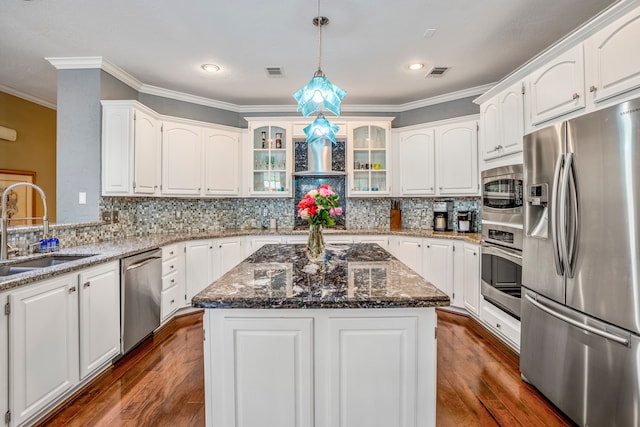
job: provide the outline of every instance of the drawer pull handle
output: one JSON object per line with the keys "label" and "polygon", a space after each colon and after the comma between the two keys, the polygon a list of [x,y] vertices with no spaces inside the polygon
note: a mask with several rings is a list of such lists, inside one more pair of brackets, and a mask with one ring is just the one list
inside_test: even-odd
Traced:
{"label": "drawer pull handle", "polygon": [[578,93],[574,93],[572,96],[573,101],[574,100],[576,100],[581,96]]}

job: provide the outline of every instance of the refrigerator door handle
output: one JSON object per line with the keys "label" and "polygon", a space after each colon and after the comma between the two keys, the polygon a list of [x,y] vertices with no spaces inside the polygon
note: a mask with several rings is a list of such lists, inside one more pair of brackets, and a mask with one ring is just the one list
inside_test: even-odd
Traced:
{"label": "refrigerator door handle", "polygon": [[557,275],[564,275],[564,270],[563,261],[561,258],[558,235],[558,215],[559,211],[558,206],[559,206],[558,199],[558,190],[561,172],[564,161],[564,155],[560,155],[557,160],[554,172],[551,200],[553,201],[554,207],[551,213],[551,235],[553,251]]}
{"label": "refrigerator door handle", "polygon": [[578,247],[579,223],[578,200],[578,194],[575,169],[575,158],[572,153],[567,166],[568,170],[569,168],[568,182],[570,209],[569,225],[568,234],[566,266],[567,274],[569,278],[574,278],[575,265]]}
{"label": "refrigerator door handle", "polygon": [[629,346],[630,342],[630,338],[620,336],[592,326],[577,321],[563,314],[558,312],[551,308],[546,306],[538,301],[535,297],[526,292],[525,296],[526,300],[539,309],[550,315],[575,327],[612,341],[625,346]]}
{"label": "refrigerator door handle", "polygon": [[569,192],[569,184],[573,161],[573,153],[566,154],[566,159],[562,176],[562,181],[560,190],[559,207],[559,239],[561,255],[564,265],[564,269],[569,276],[570,273],[571,265],[569,257],[568,235],[569,231],[567,225],[568,216],[567,211]]}

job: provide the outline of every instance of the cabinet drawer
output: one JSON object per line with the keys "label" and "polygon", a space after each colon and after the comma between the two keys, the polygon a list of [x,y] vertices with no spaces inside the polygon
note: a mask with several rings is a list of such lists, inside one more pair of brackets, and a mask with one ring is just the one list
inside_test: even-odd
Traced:
{"label": "cabinet drawer", "polygon": [[165,276],[163,274],[162,281],[162,290],[166,290],[172,287],[180,284],[179,271],[175,270],[171,272]]}
{"label": "cabinet drawer", "polygon": [[169,245],[162,247],[162,257],[163,261],[166,261],[172,258],[177,257],[180,253],[180,244],[176,243],[176,244]]}
{"label": "cabinet drawer", "polygon": [[176,272],[179,270],[179,261],[177,258],[173,258],[162,262],[162,277],[164,277],[171,273]]}
{"label": "cabinet drawer", "polygon": [[170,315],[178,309],[184,306],[184,296],[181,291],[181,286],[175,285],[162,291],[161,304],[161,314],[162,320],[166,319]]}
{"label": "cabinet drawer", "polygon": [[482,312],[481,317],[482,321],[489,325],[491,329],[492,329],[505,337],[514,344],[519,347],[520,343],[520,322],[517,320],[506,314],[496,307],[485,301],[482,302]]}

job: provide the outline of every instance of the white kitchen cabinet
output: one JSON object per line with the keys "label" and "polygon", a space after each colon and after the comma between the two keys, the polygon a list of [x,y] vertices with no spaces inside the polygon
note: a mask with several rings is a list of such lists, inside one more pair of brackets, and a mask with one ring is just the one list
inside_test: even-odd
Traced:
{"label": "white kitchen cabinet", "polygon": [[240,152],[240,133],[213,128],[205,127],[203,130],[203,141],[202,154],[204,161],[203,173],[204,175],[204,196],[235,196],[239,195],[240,189],[240,175],[241,171]]}
{"label": "white kitchen cabinet", "polygon": [[161,321],[165,321],[169,319],[172,314],[179,309],[190,303],[190,296],[188,299],[185,275],[186,275],[185,260],[185,243],[175,243],[162,247],[162,271],[161,278],[162,282],[161,301]]}
{"label": "white kitchen cabinet", "polygon": [[398,150],[398,164],[401,196],[424,196],[435,195],[436,191],[435,182],[435,133],[434,128],[430,127],[401,132],[399,135]]}
{"label": "white kitchen cabinet", "polygon": [[82,270],[79,274],[79,304],[80,362],[80,379],[83,379],[110,361],[120,353],[120,273],[119,262],[117,261]]}
{"label": "white kitchen cabinet", "polygon": [[396,258],[422,276],[423,274],[423,251],[422,247],[423,243],[423,239],[414,237],[398,236],[392,238],[393,254]]}
{"label": "white kitchen cabinet", "polygon": [[423,277],[445,293],[453,300],[455,291],[453,284],[453,278],[454,268],[453,261],[454,241],[445,239],[423,239]]}
{"label": "white kitchen cabinet", "polygon": [[523,83],[518,83],[506,89],[480,106],[480,143],[482,160],[486,161],[517,153],[522,151],[522,141],[524,134],[524,104]]}
{"label": "white kitchen cabinet", "polygon": [[186,242],[185,263],[186,299],[188,303],[194,296],[212,283],[215,279],[215,264],[216,249],[214,246],[216,239],[205,239]]}
{"label": "white kitchen cabinet", "polygon": [[464,242],[462,246],[463,256],[463,262],[462,266],[458,266],[456,271],[462,274],[462,280],[463,302],[466,309],[475,316],[479,316],[480,286],[480,263],[481,257],[479,245]]}
{"label": "white kitchen cabinet", "polygon": [[520,334],[521,330],[520,321],[511,316],[487,301],[483,297],[480,300],[480,316],[481,320],[490,330],[518,352],[520,348]]}
{"label": "white kitchen cabinet", "polygon": [[160,146],[160,127],[156,113],[136,101],[101,101],[102,105],[102,195],[147,195],[151,196],[159,194]]}
{"label": "white kitchen cabinet", "polygon": [[422,309],[369,309],[347,310],[311,309],[299,310],[205,310],[204,322],[205,336],[204,346],[206,413],[206,426],[235,427],[243,425],[290,427],[315,427],[353,426],[384,427],[435,426],[436,372],[435,308]]}
{"label": "white kitchen cabinet", "polygon": [[348,244],[353,243],[353,236],[338,234],[323,233],[324,239],[326,244]]}
{"label": "white kitchen cabinet", "polygon": [[475,121],[464,122],[440,126],[436,127],[435,143],[436,155],[436,182],[439,195],[475,195],[479,193],[479,182],[477,146],[477,122]]}
{"label": "white kitchen cabinet", "polygon": [[390,149],[389,138],[391,126],[390,120],[376,122],[352,122],[348,124],[349,138],[347,153],[347,170],[349,175],[347,192],[349,196],[368,197],[366,196],[377,197],[391,194],[391,182],[390,169],[391,161],[389,153]]}
{"label": "white kitchen cabinet", "polygon": [[528,79],[528,98],[529,118],[531,129],[538,125],[566,114],[585,108],[584,69],[584,62],[583,45],[579,44],[558,56],[530,75]]}
{"label": "white kitchen cabinet", "polygon": [[215,267],[214,280],[220,277],[237,265],[244,259],[244,252],[243,237],[229,237],[227,238],[222,238],[214,240],[214,244],[216,247],[216,253],[215,258],[216,262]]}
{"label": "white kitchen cabinet", "polygon": [[10,313],[9,328],[9,372],[11,372],[9,391],[11,398],[11,427],[22,424],[60,396],[78,384],[79,380],[78,292],[78,274],[68,274],[19,289],[9,294]]}
{"label": "white kitchen cabinet", "polygon": [[291,124],[286,122],[249,121],[250,150],[249,161],[247,167],[250,196],[267,197],[292,197],[292,162],[293,156],[292,151]]}
{"label": "white kitchen cabinet", "polygon": [[640,57],[633,51],[640,38],[640,7],[608,25],[591,37],[586,44],[589,68],[587,70],[588,75],[587,85],[592,95],[592,100],[598,109],[600,103],[610,98],[640,87]]}
{"label": "white kitchen cabinet", "polygon": [[[212,388],[209,400],[215,402],[228,401],[229,405],[215,406],[211,409],[216,421],[207,413],[207,425],[225,427],[245,426],[314,427],[313,412],[314,386],[313,356],[314,346],[313,319],[304,316],[290,319],[267,316],[259,317],[238,317],[222,318],[222,324],[212,332],[219,333],[218,338],[212,337],[220,344],[214,350],[213,373],[218,379]],[[209,314],[220,314],[219,310],[205,310]],[[222,395],[233,398],[220,399]]]}
{"label": "white kitchen cabinet", "polygon": [[248,256],[255,252],[259,249],[266,244],[278,244],[283,243],[283,237],[274,235],[272,236],[252,236],[248,238],[246,248],[245,248],[248,252],[244,255]]}
{"label": "white kitchen cabinet", "polygon": [[202,128],[193,124],[184,123],[180,121],[164,120],[162,124],[162,195],[200,195],[201,189],[201,166],[202,162],[201,153],[201,146]]}

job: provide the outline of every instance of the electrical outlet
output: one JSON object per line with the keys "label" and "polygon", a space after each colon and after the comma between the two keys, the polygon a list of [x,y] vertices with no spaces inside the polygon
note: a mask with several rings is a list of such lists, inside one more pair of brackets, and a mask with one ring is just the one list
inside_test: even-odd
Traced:
{"label": "electrical outlet", "polygon": [[103,211],[101,215],[102,215],[102,221],[107,224],[111,224],[112,222],[112,212],[110,211]]}
{"label": "electrical outlet", "polygon": [[117,211],[113,211],[112,214],[112,222],[114,223],[118,223],[119,221],[119,212]]}

